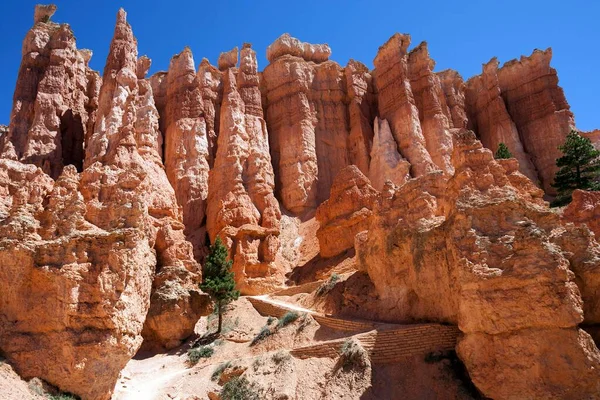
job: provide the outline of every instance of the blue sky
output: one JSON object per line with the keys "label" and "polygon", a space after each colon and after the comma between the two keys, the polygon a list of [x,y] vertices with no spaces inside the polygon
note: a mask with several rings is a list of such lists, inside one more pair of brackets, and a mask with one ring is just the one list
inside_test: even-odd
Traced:
{"label": "blue sky", "polygon": [[[204,56],[215,64],[220,52],[249,41],[258,54],[260,70],[266,66],[265,48],[285,31],[304,41],[329,44],[332,49],[332,59],[344,65],[351,57],[370,66],[378,48],[395,32],[411,33],[414,46],[426,39],[431,55],[437,61],[436,70],[455,68],[466,79],[480,72],[482,64],[496,55],[501,63],[531,53],[533,49],[552,47],[554,55],[552,65],[558,70],[560,81],[581,130],[600,128],[600,2],[594,1],[514,0],[460,1],[311,1],[209,1],[107,0],[95,1],[57,0],[58,10],[52,20],[71,24],[78,41],[78,47],[93,49],[92,67],[102,72],[108,50],[118,8],[124,7],[138,39],[140,54],[147,54],[154,62],[150,73],[167,68],[171,57],[187,46],[191,47],[197,64]],[[4,0],[0,6],[2,21],[0,25],[0,52],[3,61],[0,69],[0,123],[8,123],[14,88],[20,61],[22,40],[32,24],[34,5],[39,1],[19,0]]]}

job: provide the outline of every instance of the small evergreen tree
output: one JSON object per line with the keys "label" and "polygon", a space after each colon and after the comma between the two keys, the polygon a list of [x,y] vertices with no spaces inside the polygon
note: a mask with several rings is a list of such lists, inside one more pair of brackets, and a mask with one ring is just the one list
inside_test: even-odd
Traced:
{"label": "small evergreen tree", "polygon": [[223,308],[232,301],[237,299],[241,293],[235,287],[234,273],[230,270],[232,265],[232,261],[227,259],[227,248],[217,236],[216,242],[210,248],[209,254],[206,259],[203,274],[203,281],[200,285],[201,290],[209,294],[215,304],[218,314],[218,326],[216,334],[220,334],[222,327],[222,316]]}
{"label": "small evergreen tree", "polygon": [[496,159],[506,159],[513,158],[513,157],[505,143],[501,142],[499,145],[494,157]]}
{"label": "small evergreen tree", "polygon": [[568,204],[572,198],[572,193],[575,189],[592,190],[600,190],[600,186],[598,180],[600,176],[600,151],[596,150],[589,139],[581,136],[577,131],[573,130],[567,135],[565,144],[558,148],[563,152],[563,156],[557,159],[556,164],[560,169],[556,174],[554,182],[552,186],[556,188],[558,193],[556,199],[552,202],[552,206],[560,206]]}

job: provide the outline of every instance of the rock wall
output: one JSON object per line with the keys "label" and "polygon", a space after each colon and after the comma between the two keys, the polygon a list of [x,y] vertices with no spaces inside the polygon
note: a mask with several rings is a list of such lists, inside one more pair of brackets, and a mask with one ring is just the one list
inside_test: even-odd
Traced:
{"label": "rock wall", "polygon": [[451,161],[452,149],[452,138],[449,132],[451,116],[440,79],[433,71],[436,63],[430,58],[426,42],[423,42],[408,54],[408,75],[416,106],[419,111],[419,118],[425,140],[425,146],[436,166],[446,173],[453,174],[454,168]]}
{"label": "rock wall", "polygon": [[325,258],[335,256],[354,247],[354,237],[360,232],[368,229],[369,221],[380,193],[371,186],[367,177],[363,175],[356,166],[352,165],[343,169],[336,177],[332,186],[329,199],[322,203],[317,210],[315,218],[321,224],[317,232],[317,237],[319,241],[320,255]]}
{"label": "rock wall", "polygon": [[524,147],[530,155],[533,163],[538,172],[542,188],[548,193],[555,193],[551,184],[557,169],[554,161],[562,155],[558,147],[563,144],[568,134],[575,126],[573,115],[567,102],[562,89],[558,84],[558,77],[556,71],[550,65],[552,50],[548,49],[544,51],[536,50],[529,56],[507,62],[498,72],[498,80],[503,98],[519,132]]}
{"label": "rock wall", "polygon": [[[539,51],[499,68],[496,59],[483,66],[483,73],[465,83],[455,71],[436,72],[425,43],[408,52],[410,36],[396,34],[378,50],[373,71],[353,59],[344,68],[330,59],[330,46],[304,43],[284,34],[267,49],[269,64],[261,74],[250,44],[221,54],[216,68],[203,58],[197,70],[189,48],[172,58],[169,70],[147,77],[151,59],[138,56],[137,43],[124,11],[120,10],[102,78],[87,66],[92,52],[78,49],[69,25],[50,22],[56,6],[37,6],[33,26],[25,38],[10,124],[0,132],[0,348],[24,377],[38,376],[85,399],[108,399],[120,370],[141,346],[172,349],[188,337],[199,317],[211,311],[207,296],[198,289],[207,241],[220,237],[228,244],[238,287],[244,294],[261,294],[283,287],[289,261],[282,253],[279,236],[293,216],[318,219],[321,257],[334,257],[355,246],[362,272],[371,278],[363,293],[345,292],[345,311],[363,317],[405,322],[434,321],[457,324],[464,334],[457,350],[479,390],[492,398],[587,398],[598,392],[598,350],[578,325],[600,324],[597,302],[600,248],[593,232],[597,201],[593,195],[575,192],[574,202],[561,216],[549,211],[537,182],[550,195],[556,151],[574,122],[550,61],[551,51]],[[515,159],[495,161],[475,136],[494,152],[501,141],[507,144]],[[100,369],[106,378],[95,380]]]}
{"label": "rock wall", "polygon": [[0,155],[5,158],[18,160],[38,166],[55,179],[59,176],[64,165],[73,164],[81,172],[83,159],[83,144],[89,128],[90,116],[97,100],[98,92],[98,74],[90,69],[88,64],[92,54],[90,50],[77,50],[75,37],[68,24],[57,24],[49,20],[56,10],[56,6],[36,6],[34,25],[27,34],[23,43],[22,58],[13,99],[13,106],[8,134],[0,139]]}
{"label": "rock wall", "polygon": [[235,61],[228,64],[224,72],[223,87],[223,101],[221,105],[220,125],[215,162],[210,172],[207,228],[213,242],[220,235],[230,249],[237,286],[245,294],[256,294],[274,290],[283,284],[283,272],[277,269],[274,263],[279,247],[279,236],[281,213],[274,195],[274,177],[269,150],[267,126],[264,119],[259,86],[256,55],[248,43],[242,47],[239,69],[235,67],[237,60],[237,49],[235,49]]}
{"label": "rock wall", "polygon": [[[597,371],[600,355],[591,338],[577,326],[584,321],[595,322],[595,276],[600,271],[599,244],[571,228],[560,229],[560,220],[541,199],[542,193],[513,186],[505,168],[475,138],[473,132],[453,129],[454,139],[453,163],[457,172],[448,180],[440,172],[423,176],[395,190],[384,192],[380,209],[376,207],[368,233],[361,235],[356,244],[361,267],[369,275],[378,296],[367,304],[359,305],[356,312],[362,315],[370,314],[393,322],[434,321],[456,324],[464,334],[457,347],[458,354],[465,364],[473,381],[485,396],[492,398],[581,398],[594,396],[600,383]],[[590,310],[582,309],[582,296],[590,305]],[[576,282],[591,282],[578,287]]]}
{"label": "rock wall", "polygon": [[500,143],[504,143],[515,158],[519,161],[520,171],[534,182],[538,182],[538,173],[533,164],[530,156],[524,149],[519,132],[506,107],[498,81],[498,60],[495,58],[483,66],[483,71],[481,75],[472,78],[467,82],[466,101],[473,127],[485,147],[496,152]]}
{"label": "rock wall", "polygon": [[425,138],[423,134],[419,118],[419,112],[417,108],[411,87],[408,74],[408,59],[407,50],[410,43],[410,35],[395,34],[380,48],[374,60],[379,116],[389,122],[393,134],[401,153],[411,164],[411,175],[417,177],[437,169],[428,152]]}

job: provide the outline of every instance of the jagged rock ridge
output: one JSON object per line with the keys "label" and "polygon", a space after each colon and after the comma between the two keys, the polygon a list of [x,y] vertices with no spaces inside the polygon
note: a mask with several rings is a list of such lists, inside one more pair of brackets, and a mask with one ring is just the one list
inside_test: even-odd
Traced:
{"label": "jagged rock ridge", "polygon": [[[584,204],[588,211],[579,213],[576,205],[566,211],[562,220],[548,210],[540,187],[550,194],[557,148],[575,123],[550,62],[551,51],[539,51],[499,68],[496,59],[483,66],[483,74],[465,82],[456,71],[433,72],[435,64],[424,42],[409,52],[410,35],[396,34],[378,50],[373,71],[353,59],[344,68],[330,59],[330,46],[308,44],[284,34],[267,49],[268,65],[259,73],[255,52],[248,43],[221,54],[217,67],[203,59],[197,69],[190,48],[173,57],[168,70],[146,78],[151,60],[138,56],[137,43],[124,11],[120,9],[103,76],[88,67],[91,51],[78,50],[70,26],[51,22],[56,6],[36,6],[33,26],[25,38],[9,128],[0,130],[0,349],[25,377],[37,376],[87,399],[108,399],[120,370],[142,345],[173,349],[190,335],[198,318],[210,312],[207,296],[198,289],[206,244],[220,236],[229,247],[238,286],[244,294],[264,294],[285,286],[285,267],[278,262],[285,214],[307,219],[316,214],[321,257],[335,257],[355,247],[362,267],[376,288],[378,300],[362,310],[393,321],[432,320],[456,324],[466,334],[457,349],[478,388],[494,398],[509,398],[520,392],[532,397],[583,396],[598,390],[598,350],[577,324],[600,324],[595,307],[599,246],[584,224],[597,215],[598,199],[575,194],[575,204]],[[506,143],[516,159],[496,161],[477,139],[494,152],[500,142]],[[515,361],[521,369],[541,368],[541,374],[508,374],[519,352],[530,352],[526,362]],[[588,380],[577,388],[551,371],[567,369]],[[517,307],[527,289],[540,301],[533,311]],[[551,350],[551,362],[542,366],[538,359]],[[495,295],[498,290],[514,292],[514,299]],[[556,380],[561,388],[553,392],[546,382]],[[97,370],[104,370],[104,380],[94,380]],[[563,367],[565,355],[575,361]],[[564,346],[549,349],[558,340]],[[508,347],[513,353],[500,358]],[[506,316],[505,308],[518,310]]]}

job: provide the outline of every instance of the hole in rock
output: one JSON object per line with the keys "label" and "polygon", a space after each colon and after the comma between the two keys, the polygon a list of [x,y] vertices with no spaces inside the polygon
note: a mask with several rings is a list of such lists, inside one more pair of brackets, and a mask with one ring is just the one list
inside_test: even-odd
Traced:
{"label": "hole in rock", "polygon": [[62,155],[63,165],[74,165],[78,172],[82,172],[84,156],[84,129],[81,118],[79,115],[73,113],[73,111],[69,109],[60,117],[60,128],[62,151]]}

